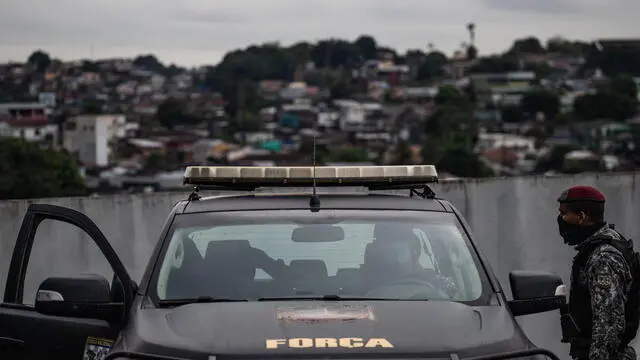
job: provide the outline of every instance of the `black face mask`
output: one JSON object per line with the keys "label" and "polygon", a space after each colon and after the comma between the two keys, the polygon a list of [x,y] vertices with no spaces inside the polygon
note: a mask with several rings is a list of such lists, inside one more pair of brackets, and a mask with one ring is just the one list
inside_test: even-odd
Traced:
{"label": "black face mask", "polygon": [[586,239],[589,235],[584,228],[578,225],[571,224],[563,220],[562,216],[559,215],[557,219],[560,236],[564,239],[564,243],[571,246],[574,246],[579,244]]}

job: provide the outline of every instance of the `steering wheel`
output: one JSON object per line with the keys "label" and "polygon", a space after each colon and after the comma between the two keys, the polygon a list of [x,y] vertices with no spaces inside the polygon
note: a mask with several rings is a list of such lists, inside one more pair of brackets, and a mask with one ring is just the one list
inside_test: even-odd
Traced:
{"label": "steering wheel", "polygon": [[438,296],[444,299],[449,299],[446,293],[429,282],[425,280],[418,278],[412,277],[407,278],[399,279],[398,280],[386,285],[376,287],[368,291],[367,294],[372,293],[379,289],[390,288],[397,286],[407,285],[411,286],[412,285],[422,287],[418,290],[423,290],[424,288],[428,288],[428,291],[422,291],[413,294],[408,297],[408,299],[428,299],[434,297],[434,292]]}

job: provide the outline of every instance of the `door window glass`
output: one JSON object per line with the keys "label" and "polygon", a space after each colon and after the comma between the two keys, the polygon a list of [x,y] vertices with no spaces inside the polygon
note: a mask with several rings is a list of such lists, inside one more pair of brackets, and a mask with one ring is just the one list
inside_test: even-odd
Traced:
{"label": "door window glass", "polygon": [[61,221],[49,219],[45,219],[37,226],[33,245],[28,262],[23,293],[23,304],[34,305],[37,290],[42,281],[49,277],[71,277],[89,273],[104,276],[111,284],[114,273],[109,263],[92,238],[83,230],[74,225]]}

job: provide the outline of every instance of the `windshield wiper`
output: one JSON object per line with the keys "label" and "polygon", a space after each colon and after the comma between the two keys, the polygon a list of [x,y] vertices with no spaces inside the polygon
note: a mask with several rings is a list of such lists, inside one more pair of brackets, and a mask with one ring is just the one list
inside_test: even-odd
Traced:
{"label": "windshield wiper", "polygon": [[160,300],[159,303],[160,307],[167,307],[184,305],[198,303],[205,303],[228,302],[245,302],[249,300],[243,299],[220,298],[216,298],[207,296],[202,296],[200,297],[186,299],[182,299]]}
{"label": "windshield wiper", "polygon": [[339,301],[405,301],[405,299],[382,298],[376,297],[350,296],[343,296],[335,294],[327,294],[325,295],[298,295],[279,297],[266,297],[256,299],[259,301],[271,301],[294,300],[325,300],[332,301],[330,300]]}

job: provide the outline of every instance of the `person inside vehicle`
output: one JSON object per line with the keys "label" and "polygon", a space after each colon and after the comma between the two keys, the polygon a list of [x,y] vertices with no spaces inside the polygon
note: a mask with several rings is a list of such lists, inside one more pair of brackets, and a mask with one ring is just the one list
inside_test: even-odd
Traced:
{"label": "person inside vehicle", "polygon": [[387,224],[377,224],[375,230],[375,240],[368,245],[365,251],[365,260],[363,266],[363,277],[365,288],[370,292],[380,288],[402,284],[419,287],[420,282],[428,284],[443,292],[451,299],[455,299],[458,294],[458,288],[452,279],[441,275],[432,269],[424,268],[419,261],[423,251],[422,243],[412,230],[404,227]]}
{"label": "person inside vehicle", "polygon": [[289,273],[289,266],[285,264],[283,260],[272,258],[262,250],[254,247],[246,240],[222,240],[218,241],[211,241],[208,245],[204,260],[205,274],[214,273],[223,275],[206,281],[211,296],[238,299],[242,299],[253,296],[257,290],[254,282],[256,270],[261,269],[276,280],[286,279]]}

